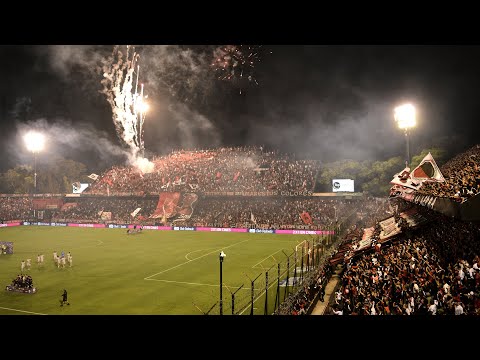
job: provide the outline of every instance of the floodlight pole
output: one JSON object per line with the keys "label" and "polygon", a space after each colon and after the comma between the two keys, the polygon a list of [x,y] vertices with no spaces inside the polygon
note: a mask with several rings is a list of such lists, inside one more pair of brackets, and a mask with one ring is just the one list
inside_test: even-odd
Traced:
{"label": "floodlight pole", "polygon": [[220,257],[220,306],[220,315],[223,315],[223,307],[222,290],[222,269],[223,259],[224,258]]}
{"label": "floodlight pole", "polygon": [[405,128],[405,132],[406,146],[406,157],[407,155],[406,166],[408,167],[410,163],[410,150],[409,139],[408,128]]}
{"label": "floodlight pole", "polygon": [[36,151],[33,152],[34,156],[34,194],[36,194],[37,190],[37,181],[36,164]]}
{"label": "floodlight pole", "polygon": [[404,104],[406,105],[399,106],[394,109],[394,117],[397,122],[399,127],[404,130],[405,137],[406,141],[406,167],[408,167],[410,163],[410,154],[409,133],[409,129],[415,126],[415,108],[410,104]]}
{"label": "floodlight pole", "polygon": [[[36,156],[37,152],[35,151],[33,151],[34,157],[34,197],[37,192],[37,181],[36,164]],[[33,213],[35,219],[36,215],[35,204],[33,200],[32,201],[33,209]]]}
{"label": "floodlight pole", "polygon": [[222,283],[223,285],[222,276],[222,266],[225,255],[222,250],[219,256],[220,264],[220,301],[219,305],[220,311],[220,315],[223,315],[223,300],[222,287],[223,289]]}

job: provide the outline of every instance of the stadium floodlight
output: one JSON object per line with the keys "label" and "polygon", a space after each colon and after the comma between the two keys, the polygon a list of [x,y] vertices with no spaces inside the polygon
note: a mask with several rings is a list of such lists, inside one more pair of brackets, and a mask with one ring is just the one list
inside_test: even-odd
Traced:
{"label": "stadium floodlight", "polygon": [[137,112],[141,114],[145,114],[148,111],[149,107],[148,103],[143,100],[144,99],[139,99],[137,105]]}
{"label": "stadium floodlight", "polygon": [[40,133],[32,131],[30,131],[24,136],[24,140],[27,148],[30,151],[34,154],[34,193],[38,192],[37,191],[37,183],[36,162],[36,154],[41,151],[44,147],[45,139],[44,135]]}
{"label": "stadium floodlight", "polygon": [[223,315],[223,302],[222,289],[223,285],[222,276],[222,267],[223,261],[226,256],[226,255],[222,250],[219,255],[220,265],[220,305],[220,315]]}
{"label": "stadium floodlight", "polygon": [[406,141],[406,153],[407,157],[406,162],[406,167],[410,162],[410,158],[409,135],[409,129],[415,127],[416,123],[416,114],[415,107],[411,104],[403,104],[405,105],[397,106],[394,110],[394,118],[399,128],[404,130]]}

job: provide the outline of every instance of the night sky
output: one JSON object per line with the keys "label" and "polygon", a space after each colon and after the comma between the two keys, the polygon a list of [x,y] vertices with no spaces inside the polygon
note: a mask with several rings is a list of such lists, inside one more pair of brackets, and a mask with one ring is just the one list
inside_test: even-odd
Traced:
{"label": "night sky", "polygon": [[[480,46],[332,45],[264,45],[256,47],[258,58],[253,67],[246,67],[242,79],[237,71],[231,80],[219,79],[221,73],[211,65],[220,45],[189,45],[143,46],[134,47],[140,55],[140,82],[144,83],[150,109],[146,116],[144,137],[147,157],[181,148],[202,148],[218,146],[258,145],[325,162],[345,159],[362,160],[385,160],[405,153],[405,138],[393,119],[393,108],[405,102],[413,103],[417,110],[417,126],[410,134],[412,156],[425,148],[440,146],[446,148],[452,156],[478,143],[480,78]],[[113,45],[31,46],[0,46],[0,104],[2,171],[16,165],[31,162],[31,155],[25,148],[21,137],[27,129],[38,129],[48,134],[47,147],[38,157],[39,163],[50,161],[58,155],[85,163],[90,171],[99,172],[115,163],[124,161],[121,152],[126,147],[117,135],[112,118],[112,110],[101,90],[101,61],[112,53]]]}

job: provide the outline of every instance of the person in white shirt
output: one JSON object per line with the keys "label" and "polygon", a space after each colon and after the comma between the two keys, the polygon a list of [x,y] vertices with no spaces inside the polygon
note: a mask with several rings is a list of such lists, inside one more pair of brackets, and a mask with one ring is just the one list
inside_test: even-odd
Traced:
{"label": "person in white shirt", "polygon": [[41,260],[41,257],[39,253],[37,256],[37,264],[40,264]]}
{"label": "person in white shirt", "polygon": [[455,307],[455,315],[463,315],[464,313],[463,308],[459,302],[458,302],[456,306]]}
{"label": "person in white shirt", "polygon": [[468,272],[470,279],[474,279],[474,268],[472,267],[468,269]]}
{"label": "person in white shirt", "polygon": [[477,262],[476,261],[473,265],[473,269],[476,271],[480,271],[480,269]]}
{"label": "person in white shirt", "polygon": [[29,258],[30,259],[26,259],[26,266],[27,270],[30,270],[31,266],[31,259]]}
{"label": "person in white shirt", "polygon": [[411,315],[411,311],[412,313],[411,308],[409,303],[408,305],[405,309],[405,313],[408,315]]}
{"label": "person in white shirt", "polygon": [[431,315],[436,315],[437,310],[437,306],[438,302],[437,300],[434,300],[434,303],[431,305],[430,306],[428,310],[429,311]]}
{"label": "person in white shirt", "polygon": [[446,281],[444,285],[443,286],[443,287],[445,294],[448,294],[449,292],[450,286]]}
{"label": "person in white shirt", "polygon": [[343,315],[343,310],[337,309],[339,310],[335,310],[334,308],[333,313],[336,315]]}
{"label": "person in white shirt", "polygon": [[25,262],[23,259],[21,262],[21,270],[22,274],[25,268]]}
{"label": "person in white shirt", "polygon": [[41,254],[40,257],[40,263],[43,264],[44,262],[44,254]]}

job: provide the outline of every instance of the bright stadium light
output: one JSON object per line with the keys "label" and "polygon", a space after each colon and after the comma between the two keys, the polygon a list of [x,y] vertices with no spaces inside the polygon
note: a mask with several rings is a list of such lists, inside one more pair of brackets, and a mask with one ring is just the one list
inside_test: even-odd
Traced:
{"label": "bright stadium light", "polygon": [[144,114],[148,111],[149,107],[148,103],[141,99],[140,99],[137,104],[137,112]]}
{"label": "bright stadium light", "polygon": [[36,161],[36,154],[44,148],[45,138],[43,134],[36,132],[32,131],[27,133],[24,137],[24,139],[26,146],[29,151],[33,152],[34,156],[34,193],[38,192],[37,191],[37,184]]}
{"label": "bright stadium light", "polygon": [[409,134],[409,129],[415,127],[416,123],[416,114],[415,107],[410,104],[403,104],[405,105],[397,106],[394,110],[394,118],[399,128],[404,130],[406,141],[406,156],[407,154],[406,162],[406,166],[408,166],[410,162],[410,157]]}
{"label": "bright stadium light", "polygon": [[26,144],[27,149],[32,152],[36,153],[42,150],[44,146],[45,139],[43,134],[31,131],[32,132],[28,132],[24,137],[24,140]]}
{"label": "bright stadium light", "polygon": [[220,315],[223,315],[223,304],[222,287],[223,289],[222,283],[223,285],[222,276],[222,267],[223,261],[226,256],[226,255],[222,250],[220,254],[219,253],[220,267],[220,307]]}

